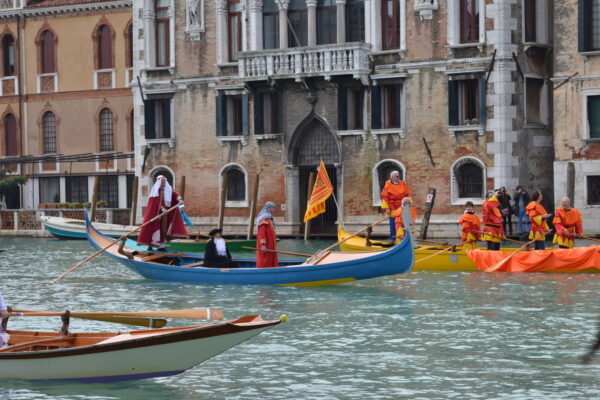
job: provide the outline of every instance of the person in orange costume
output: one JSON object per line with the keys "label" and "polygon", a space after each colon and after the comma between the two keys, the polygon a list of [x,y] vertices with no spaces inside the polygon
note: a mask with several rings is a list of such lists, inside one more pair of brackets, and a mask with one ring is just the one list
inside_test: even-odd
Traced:
{"label": "person in orange costume", "polygon": [[484,226],[484,232],[481,240],[487,241],[487,250],[500,250],[500,242],[504,233],[502,225],[502,214],[500,210],[500,204],[497,197],[499,191],[493,191],[488,193],[488,199],[482,204],[482,218]]}
{"label": "person in orange costume", "polygon": [[546,220],[550,218],[552,215],[547,213],[544,207],[539,203],[544,199],[541,190],[537,190],[532,193],[531,197],[532,201],[526,206],[526,212],[531,222],[531,229],[529,237],[530,240],[535,240],[535,250],[545,250],[545,236],[549,229]]}
{"label": "person in orange costume", "polygon": [[552,222],[556,231],[553,240],[553,244],[558,244],[560,248],[572,248],[574,245],[574,240],[576,236],[580,236],[583,234],[583,230],[581,217],[581,213],[577,210],[571,207],[571,203],[569,197],[564,197],[561,202],[561,207],[556,210],[555,216]]}
{"label": "person in orange costume", "polygon": [[396,237],[398,241],[402,241],[406,235],[405,227],[402,219],[402,215],[404,207],[409,207],[411,214],[413,222],[416,222],[417,216],[416,209],[412,206],[409,198],[405,197],[402,201],[402,206],[393,212],[393,216],[395,217],[395,221]]}
{"label": "person in orange costume", "polygon": [[462,227],[462,232],[461,236],[462,246],[463,250],[474,250],[479,248],[477,243],[480,237],[480,227],[481,223],[479,217],[474,212],[474,206],[471,201],[467,201],[465,205],[465,210],[458,222]]}
{"label": "person in orange costume", "polygon": [[256,267],[261,268],[278,267],[278,256],[276,252],[276,236],[274,218],[272,214],[275,210],[275,204],[269,200],[261,210],[256,218],[257,234],[257,242],[256,246],[258,250],[256,252]]}
{"label": "person in orange costume", "polygon": [[398,171],[392,171],[390,175],[390,180],[387,180],[381,193],[382,203],[382,209],[389,210],[390,237],[390,241],[395,241],[396,232],[394,212],[402,207],[402,200],[406,197],[410,197],[410,191],[405,181],[400,180],[400,176]]}

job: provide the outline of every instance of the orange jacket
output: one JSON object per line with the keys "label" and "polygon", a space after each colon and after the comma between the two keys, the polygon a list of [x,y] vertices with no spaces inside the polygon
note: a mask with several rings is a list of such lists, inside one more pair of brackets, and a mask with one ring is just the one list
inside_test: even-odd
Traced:
{"label": "orange jacket", "polygon": [[545,232],[549,230],[548,226],[542,218],[543,215],[548,213],[547,212],[544,207],[539,203],[535,201],[531,201],[526,207],[526,213],[530,219],[531,223],[531,230],[537,232]]}
{"label": "orange jacket", "polygon": [[562,237],[567,237],[566,233],[568,232],[574,235],[574,234],[581,235],[583,232],[581,214],[577,209],[571,208],[568,211],[563,208],[565,207],[561,207],[556,209],[556,213],[554,218],[552,222],[556,230],[556,234]]}
{"label": "orange jacket", "polygon": [[462,234],[461,236],[462,242],[469,242],[476,241],[480,236],[480,225],[481,223],[479,218],[476,214],[464,213],[458,222],[462,227]]}
{"label": "orange jacket", "polygon": [[500,203],[496,197],[497,196],[492,196],[491,198],[485,201],[482,206],[482,218],[484,225],[487,225],[495,227],[502,227],[502,215],[499,209]]}
{"label": "orange jacket", "polygon": [[382,208],[386,209],[395,210],[401,207],[402,198],[410,196],[410,191],[405,181],[401,181],[397,184],[393,184],[389,179],[385,184],[383,189],[381,193],[381,198],[388,204],[382,204]]}
{"label": "orange jacket", "polygon": [[[397,209],[391,215],[395,217],[395,223],[397,228],[400,227],[404,227],[403,221],[402,218],[403,207],[401,207]],[[417,213],[415,208],[411,206],[410,209],[411,215],[414,223],[415,222],[416,222],[417,217]]]}

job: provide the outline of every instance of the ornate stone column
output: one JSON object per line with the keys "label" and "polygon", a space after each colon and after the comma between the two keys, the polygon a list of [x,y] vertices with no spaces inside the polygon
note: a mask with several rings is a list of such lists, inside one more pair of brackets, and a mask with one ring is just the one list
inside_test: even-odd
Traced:
{"label": "ornate stone column", "polygon": [[263,49],[263,18],[262,14],[263,6],[263,0],[251,0],[250,5],[250,46],[250,50],[259,50]]}
{"label": "ornate stone column", "polygon": [[308,46],[316,46],[317,42],[317,16],[316,14],[317,0],[306,0],[307,7],[308,29]]}
{"label": "ornate stone column", "polygon": [[229,60],[227,36],[227,18],[228,8],[226,0],[216,0],[216,13],[217,17],[216,22],[216,46],[217,64],[222,64],[228,62]]}
{"label": "ornate stone column", "polygon": [[338,44],[346,42],[346,12],[345,8],[346,0],[336,0],[336,12],[337,34],[337,42]]}
{"label": "ornate stone column", "polygon": [[289,5],[289,0],[282,0],[276,2],[279,9],[279,26],[280,48],[283,49],[288,48],[288,31],[287,12]]}

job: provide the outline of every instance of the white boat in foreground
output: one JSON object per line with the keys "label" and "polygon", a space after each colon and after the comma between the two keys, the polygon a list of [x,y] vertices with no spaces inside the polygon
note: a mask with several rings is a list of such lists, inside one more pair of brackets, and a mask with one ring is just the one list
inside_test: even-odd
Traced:
{"label": "white boat in foreground", "polygon": [[[60,239],[71,240],[84,240],[87,238],[86,233],[86,225],[84,220],[73,219],[60,217],[42,216],[40,218],[46,230],[50,232],[54,236]],[[137,226],[123,225],[113,224],[94,222],[94,226],[105,235],[114,238],[119,238],[137,228]],[[135,238],[137,234],[130,236]]]}
{"label": "white boat in foreground", "polygon": [[281,322],[282,321],[266,321],[257,315],[250,315],[231,320],[184,327],[134,331],[119,333],[68,333],[25,331],[7,331],[10,335],[9,346],[0,349],[0,379],[19,379],[49,381],[67,381],[91,383],[142,379],[179,374]]}

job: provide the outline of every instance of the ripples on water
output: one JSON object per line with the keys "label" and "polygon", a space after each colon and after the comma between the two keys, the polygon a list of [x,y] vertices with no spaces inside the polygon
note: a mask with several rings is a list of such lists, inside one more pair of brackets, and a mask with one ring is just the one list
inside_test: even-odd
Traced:
{"label": "ripples on water", "polygon": [[[180,375],[150,380],[95,385],[35,383],[19,381],[0,381],[0,399],[284,399],[581,399],[600,398],[600,362],[589,366],[579,365],[578,360],[592,342],[600,309],[597,301],[600,279],[597,275],[541,274],[428,273],[421,272],[342,285],[317,288],[297,288],[262,286],[198,285],[147,281],[104,257],[98,257],[56,284],[49,282],[93,252],[86,242],[67,242],[45,239],[0,239],[0,248],[10,249],[0,255],[0,284],[9,303],[25,308],[92,311],[111,310],[136,310],[219,306],[229,318],[259,312],[266,319],[274,319],[286,312],[290,320]],[[15,329],[60,329],[60,319],[40,318],[20,319],[12,318],[9,326]],[[71,324],[72,330],[127,330],[121,326],[74,319]],[[281,241],[279,248],[302,251],[301,241]],[[312,250],[325,244],[311,242]],[[185,321],[173,321],[171,325],[183,325]]]}

